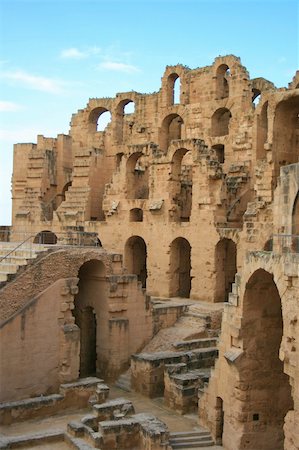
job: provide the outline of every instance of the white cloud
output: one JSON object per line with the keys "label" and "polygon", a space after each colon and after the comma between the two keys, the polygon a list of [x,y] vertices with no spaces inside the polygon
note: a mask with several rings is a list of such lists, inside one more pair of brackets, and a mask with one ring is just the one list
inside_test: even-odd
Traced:
{"label": "white cloud", "polygon": [[78,48],[73,47],[61,51],[60,57],[64,59],[76,59],[78,60],[87,58],[93,55],[98,55],[101,51],[102,50],[98,47],[94,46],[93,47],[89,47],[83,51],[78,49]]}
{"label": "white cloud", "polygon": [[83,59],[87,57],[88,55],[85,53],[80,51],[76,48],[70,48],[62,51],[60,56],[63,58],[68,59]]}
{"label": "white cloud", "polygon": [[31,74],[21,70],[17,70],[15,71],[9,71],[0,73],[0,77],[6,80],[15,84],[20,84],[30,89],[42,91],[50,93],[57,94],[64,92],[64,82],[60,80],[48,78]]}
{"label": "white cloud", "polygon": [[101,68],[107,70],[120,72],[127,73],[135,73],[140,72],[140,69],[135,66],[128,64],[110,61],[105,61],[99,64],[100,69]]}
{"label": "white cloud", "polygon": [[0,112],[15,112],[19,111],[23,109],[23,106],[19,104],[13,102],[7,101],[1,101],[0,99]]}

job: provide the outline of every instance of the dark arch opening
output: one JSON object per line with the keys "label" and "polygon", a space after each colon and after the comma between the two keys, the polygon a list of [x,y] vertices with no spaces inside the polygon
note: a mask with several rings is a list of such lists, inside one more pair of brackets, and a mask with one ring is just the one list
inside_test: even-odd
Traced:
{"label": "dark arch opening", "polygon": [[229,294],[231,291],[232,285],[235,279],[235,275],[237,272],[237,250],[235,242],[230,239],[224,238],[217,243],[215,250],[215,267],[216,281],[215,302],[227,302],[229,298]]}
{"label": "dark arch opening", "polygon": [[172,159],[171,178],[170,194],[172,201],[176,206],[178,212],[171,218],[175,221],[187,222],[190,220],[192,208],[192,172],[193,168],[191,151],[183,148],[175,152]]}
{"label": "dark arch opening", "polygon": [[274,169],[275,173],[274,186],[276,186],[280,170],[280,167],[298,162],[299,158],[299,94],[281,102],[277,106],[275,113],[273,131],[273,137],[272,152],[274,163]]}
{"label": "dark arch opening", "polygon": [[95,260],[91,260],[84,263],[79,270],[78,275],[79,280],[78,287],[78,292],[75,297],[73,314],[75,319],[75,324],[80,328],[80,364],[79,373],[80,377],[94,376],[99,372],[100,366],[99,356],[100,338],[99,333],[100,329],[100,325],[97,314],[99,308],[99,304],[102,300],[103,290],[102,284],[105,279],[105,267],[102,261]]}
{"label": "dark arch opening", "polygon": [[149,173],[148,169],[147,158],[140,152],[136,152],[130,156],[127,162],[126,169],[126,179],[127,181],[126,185],[127,191],[127,199],[147,199],[149,196]]}
{"label": "dark arch opening", "polygon": [[250,386],[246,399],[239,399],[241,405],[237,405],[238,409],[245,413],[246,420],[240,448],[246,447],[251,450],[284,450],[284,434],[283,429],[284,419],[288,411],[294,408],[288,376],[284,372],[284,364],[279,358],[279,353],[283,332],[282,306],[280,296],[272,275],[262,269],[258,269],[247,282],[244,296],[242,324],[242,334],[244,355],[241,360],[238,367],[240,383]]}
{"label": "dark arch opening", "polygon": [[217,136],[221,136],[228,135],[229,133],[229,125],[231,117],[231,112],[226,108],[219,108],[219,109],[215,111],[212,117],[211,122],[211,135],[216,137]]}
{"label": "dark arch opening", "polygon": [[107,127],[111,121],[111,113],[106,108],[102,107],[98,107],[94,109],[90,112],[89,119],[89,131],[92,132],[101,131],[105,131]]}
{"label": "dark arch opening", "polygon": [[264,159],[266,156],[266,152],[264,147],[266,142],[267,142],[268,128],[268,102],[265,102],[263,106],[260,114],[257,119],[257,159]]}
{"label": "dark arch opening", "polygon": [[35,237],[33,243],[38,244],[53,245],[57,243],[57,237],[54,232],[47,230],[46,230],[39,232]]}
{"label": "dark arch opening", "polygon": [[125,245],[125,265],[129,273],[137,275],[138,281],[140,281],[143,288],[146,288],[147,272],[147,249],[145,241],[141,237],[137,236],[131,236],[127,241]]}
{"label": "dark arch opening", "polygon": [[134,208],[130,210],[130,222],[142,222],[143,220],[143,210],[139,208]]}
{"label": "dark arch opening", "polygon": [[160,143],[160,147],[165,151],[167,150],[172,140],[179,140],[183,138],[183,126],[184,122],[181,116],[177,114],[171,114],[163,120],[162,125],[160,131],[160,137],[159,141]]}
{"label": "dark arch opening", "polygon": [[189,298],[191,290],[191,247],[188,241],[184,238],[178,237],[171,243],[170,248],[170,297],[182,297]]}
{"label": "dark arch opening", "polygon": [[219,162],[219,163],[223,164],[225,161],[225,146],[222,144],[217,144],[212,146],[212,149],[215,150],[217,158]]}

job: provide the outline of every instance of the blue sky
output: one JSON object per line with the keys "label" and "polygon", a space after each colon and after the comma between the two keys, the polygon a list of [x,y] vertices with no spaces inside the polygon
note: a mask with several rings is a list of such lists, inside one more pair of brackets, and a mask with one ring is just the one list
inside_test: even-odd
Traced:
{"label": "blue sky", "polygon": [[0,208],[0,224],[10,224],[10,182],[12,170],[13,142],[36,142],[36,134],[54,137],[59,133],[68,133],[71,114],[84,107],[90,97],[114,96],[118,92],[134,90],[147,93],[159,90],[162,75],[166,65],[181,63],[193,68],[211,64],[216,56],[232,53],[240,57],[252,77],[262,76],[274,82],[278,87],[287,86],[298,68],[298,17],[299,11],[298,0],[206,0],[118,0],[0,0],[0,179],[1,185]]}

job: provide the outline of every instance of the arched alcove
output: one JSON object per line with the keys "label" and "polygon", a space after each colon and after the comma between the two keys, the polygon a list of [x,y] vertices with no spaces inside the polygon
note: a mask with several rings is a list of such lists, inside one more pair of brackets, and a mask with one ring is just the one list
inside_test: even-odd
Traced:
{"label": "arched alcove", "polygon": [[189,242],[184,238],[178,236],[170,245],[170,268],[169,273],[170,279],[169,292],[171,297],[180,297],[189,298],[191,289],[191,247]]}
{"label": "arched alcove", "polygon": [[143,220],[143,210],[139,208],[134,208],[130,210],[130,222],[142,222]]}
{"label": "arched alcove", "polygon": [[[80,367],[79,371],[80,377],[95,376],[100,370],[100,349],[103,344],[100,339],[101,335],[101,325],[100,318],[103,307],[104,299],[104,288],[103,283],[105,283],[105,267],[102,261],[94,260],[89,260],[83,264],[79,270],[78,275],[79,280],[78,285],[78,292],[75,297],[73,314],[75,318],[75,322],[80,330]],[[103,310],[103,316],[105,315]]]}
{"label": "arched alcove", "polygon": [[183,126],[184,122],[181,116],[177,114],[171,114],[163,120],[162,125],[160,131],[160,136],[159,140],[161,148],[166,151],[168,148],[172,140],[178,140],[183,138]]}
{"label": "arched alcove", "polygon": [[215,302],[223,302],[228,301],[229,293],[231,292],[232,284],[235,279],[235,275],[237,271],[237,250],[235,242],[230,239],[224,238],[217,243],[215,250],[215,269],[216,283],[215,298]]}
{"label": "arched alcove", "polygon": [[177,207],[178,211],[174,218],[175,221],[181,221],[186,222],[190,220],[192,207],[192,172],[193,168],[192,161],[192,156],[191,152],[183,148],[177,150],[174,154],[172,159],[170,189],[170,196],[173,202]]}
{"label": "arched alcove", "polygon": [[239,404],[235,406],[245,416],[244,427],[241,444],[250,450],[284,450],[284,433],[283,429],[284,419],[288,411],[294,408],[288,376],[284,372],[284,366],[279,357],[279,353],[283,332],[283,323],[281,299],[276,285],[271,274],[262,269],[258,269],[250,278],[247,283],[243,301],[242,328],[242,337],[244,354],[237,366],[239,377],[239,383],[245,386],[250,386],[245,398],[238,397]]}
{"label": "arched alcove", "polygon": [[222,144],[217,144],[212,146],[212,149],[215,150],[217,158],[218,158],[219,163],[223,164],[225,161],[225,146]]}
{"label": "arched alcove", "polygon": [[275,181],[274,185],[276,186],[277,178],[279,175],[280,167],[298,162],[299,158],[299,94],[282,101],[276,107],[274,119],[273,134],[272,152],[275,168]]}
{"label": "arched alcove", "polygon": [[57,236],[51,231],[47,230],[43,230],[36,235],[33,242],[36,244],[54,245],[55,244],[57,243]]}
{"label": "arched alcove", "polygon": [[211,122],[211,136],[224,136],[229,134],[229,125],[231,117],[231,112],[226,108],[219,108],[219,109],[215,111],[212,117]]}
{"label": "arched alcove", "polygon": [[297,253],[299,253],[299,192],[298,192],[295,199],[292,212],[292,242],[292,250]]}
{"label": "arched alcove", "polygon": [[147,159],[141,152],[136,152],[130,156],[127,162],[126,169],[126,177],[127,199],[147,199],[149,196],[149,173],[148,168]]}
{"label": "arched alcove", "polygon": [[131,236],[127,241],[125,245],[124,258],[124,264],[127,269],[128,273],[137,275],[138,280],[141,282],[143,288],[146,288],[147,272],[147,249],[145,241],[139,236]]}

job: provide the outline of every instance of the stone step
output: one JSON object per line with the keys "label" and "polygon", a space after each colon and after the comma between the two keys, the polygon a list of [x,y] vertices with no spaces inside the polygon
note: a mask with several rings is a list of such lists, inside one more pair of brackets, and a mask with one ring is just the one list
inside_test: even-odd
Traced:
{"label": "stone step", "polygon": [[174,348],[180,351],[184,351],[189,350],[202,348],[215,347],[217,344],[217,338],[203,338],[201,339],[196,339],[183,341],[175,342],[173,345]]}
{"label": "stone step", "polygon": [[6,260],[0,262],[0,269],[3,274],[3,272],[5,273],[12,274],[16,273],[19,267],[19,265],[7,263],[6,264]]}
{"label": "stone step", "polygon": [[169,438],[169,442],[173,450],[178,449],[194,449],[199,448],[210,447],[214,445],[214,443],[209,432],[207,431],[201,431],[193,430],[195,431],[184,432],[180,432],[170,433]]}
{"label": "stone step", "polygon": [[131,373],[130,368],[128,371],[120,375],[116,382],[115,381],[115,386],[127,392],[131,392]]}
{"label": "stone step", "polygon": [[3,272],[3,274],[0,270],[0,282],[4,282],[7,281],[8,275],[8,274]]}

